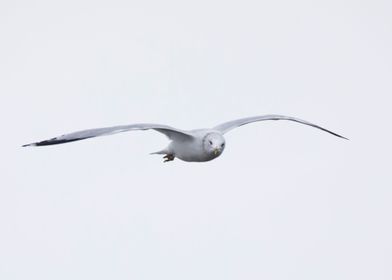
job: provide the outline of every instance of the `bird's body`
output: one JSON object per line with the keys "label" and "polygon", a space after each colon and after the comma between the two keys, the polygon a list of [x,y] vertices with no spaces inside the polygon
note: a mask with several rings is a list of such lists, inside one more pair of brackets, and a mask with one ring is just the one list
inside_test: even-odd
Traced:
{"label": "bird's body", "polygon": [[25,145],[23,146],[43,146],[67,143],[95,137],[113,134],[127,131],[152,129],[164,134],[172,141],[168,145],[165,149],[151,154],[164,154],[165,162],[174,160],[175,157],[187,162],[204,162],[212,160],[220,156],[225,148],[225,143],[224,134],[235,128],[252,122],[268,120],[287,120],[296,122],[311,126],[322,130],[340,138],[346,138],[319,126],[297,118],[290,117],[279,115],[264,115],[254,117],[239,119],[221,124],[211,129],[199,129],[187,131],[173,128],[165,125],[153,124],[136,124],[120,126],[101,128],[85,130],[67,134],[47,140]]}
{"label": "bird's body", "polygon": [[[224,146],[224,139],[220,132],[215,130],[207,129],[199,129],[197,130],[188,131],[192,136],[192,137],[181,139],[175,139],[163,150],[152,154],[163,154],[168,155],[174,158],[178,158],[184,161],[191,162],[202,162],[209,161],[216,158],[223,152]],[[208,146],[211,146],[211,152],[208,151]],[[211,141],[212,145],[209,141]]]}

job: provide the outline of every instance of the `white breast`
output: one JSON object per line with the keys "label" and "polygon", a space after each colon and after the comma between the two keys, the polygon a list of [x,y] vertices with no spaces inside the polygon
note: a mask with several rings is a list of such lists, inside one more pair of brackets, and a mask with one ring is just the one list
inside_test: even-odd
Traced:
{"label": "white breast", "polygon": [[193,131],[195,136],[193,139],[179,142],[175,141],[172,142],[169,147],[176,157],[184,161],[191,162],[202,162],[211,160],[216,157],[205,152],[203,148],[203,139],[206,134],[210,132],[210,130],[205,130],[201,130]]}

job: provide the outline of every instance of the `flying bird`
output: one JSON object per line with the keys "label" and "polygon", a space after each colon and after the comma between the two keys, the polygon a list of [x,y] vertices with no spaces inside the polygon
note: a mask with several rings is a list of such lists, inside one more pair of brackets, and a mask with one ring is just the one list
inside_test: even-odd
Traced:
{"label": "flying bird", "polygon": [[292,117],[280,115],[262,115],[252,117],[244,118],[226,122],[209,129],[183,130],[178,129],[165,125],[145,123],[100,128],[84,130],[62,135],[51,139],[24,145],[22,147],[31,146],[43,146],[60,144],[82,140],[95,137],[109,135],[124,132],[138,130],[147,130],[151,129],[159,132],[167,136],[171,141],[167,147],[151,154],[162,154],[165,162],[171,161],[177,158],[187,162],[204,162],[212,160],[220,156],[225,148],[225,141],[224,134],[240,126],[254,122],[270,120],[285,120],[292,121],[317,128],[338,137],[348,140],[348,139],[338,134],[307,121]]}

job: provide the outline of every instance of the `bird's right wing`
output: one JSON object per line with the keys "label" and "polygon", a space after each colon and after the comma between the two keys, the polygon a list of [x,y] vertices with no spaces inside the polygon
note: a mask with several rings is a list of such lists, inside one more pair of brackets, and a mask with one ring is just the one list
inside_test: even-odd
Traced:
{"label": "bird's right wing", "polygon": [[84,130],[62,135],[61,136],[42,141],[24,145],[22,146],[42,146],[60,144],[82,140],[90,138],[108,135],[124,132],[138,130],[145,130],[152,129],[164,134],[171,140],[177,140],[181,141],[193,138],[193,136],[191,133],[164,125],[156,124],[143,123],[139,124],[135,124],[118,126],[99,128]]}
{"label": "bird's right wing", "polygon": [[273,120],[286,120],[295,122],[310,126],[321,130],[331,134],[338,137],[349,140],[348,139],[336,133],[317,125],[301,119],[282,115],[263,115],[259,116],[251,117],[239,119],[223,123],[215,127],[214,128],[214,129],[219,131],[223,134],[233,129],[241,126],[247,124],[260,121]]}

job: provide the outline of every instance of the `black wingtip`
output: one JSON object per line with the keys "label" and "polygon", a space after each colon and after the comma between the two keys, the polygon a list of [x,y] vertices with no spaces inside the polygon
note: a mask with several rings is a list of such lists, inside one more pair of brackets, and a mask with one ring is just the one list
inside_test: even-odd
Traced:
{"label": "black wingtip", "polygon": [[340,138],[347,140],[351,140],[347,138],[338,134],[334,134],[334,135],[339,137]]}
{"label": "black wingtip", "polygon": [[329,130],[319,127],[317,127],[324,131],[329,133],[337,137],[347,140],[349,140],[349,139],[343,136]]}
{"label": "black wingtip", "polygon": [[329,132],[333,135],[340,138],[345,140],[349,140],[349,139],[343,136],[333,132],[327,131]]}
{"label": "black wingtip", "polygon": [[53,138],[51,139],[38,142],[23,145],[22,147],[26,147],[33,146],[33,147],[40,146],[45,146],[62,144],[66,143],[73,142],[89,138],[91,137],[86,137],[84,138],[64,139]]}
{"label": "black wingtip", "polygon": [[28,147],[37,146],[36,143],[32,143],[30,144],[25,144],[20,147]]}

